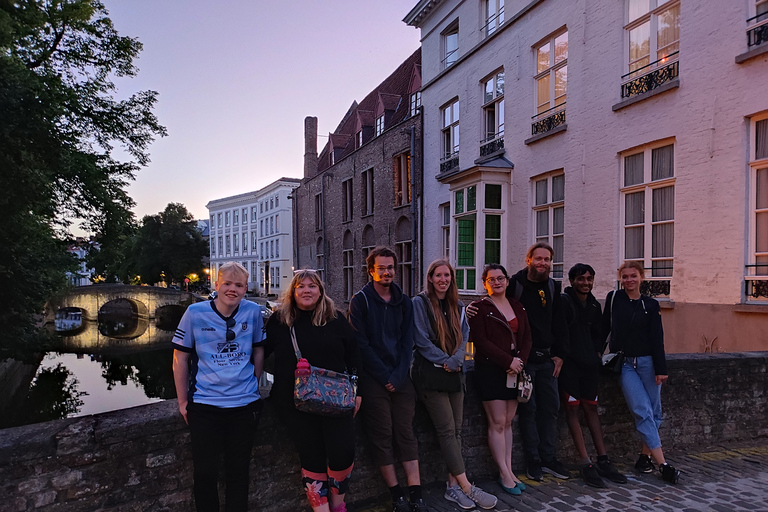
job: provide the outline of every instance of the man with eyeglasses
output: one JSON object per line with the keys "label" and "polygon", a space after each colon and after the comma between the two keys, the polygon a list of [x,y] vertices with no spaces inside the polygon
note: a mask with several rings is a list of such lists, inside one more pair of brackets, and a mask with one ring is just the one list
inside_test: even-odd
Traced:
{"label": "man with eyeglasses", "polygon": [[[413,429],[416,399],[416,393],[409,374],[413,350],[413,307],[410,299],[394,281],[398,256],[388,247],[375,247],[366,258],[367,270],[372,279],[350,301],[349,318],[361,351],[363,369],[359,381],[359,392],[364,398],[361,410],[368,436],[372,445],[374,458],[391,493],[394,512],[429,512],[421,496],[417,441]],[[409,489],[408,500],[398,481],[395,466],[396,459],[400,461],[405,472]]]}
{"label": "man with eyeglasses", "polygon": [[226,511],[243,512],[248,510],[249,471],[254,432],[257,425],[262,406],[258,383],[263,367],[263,323],[261,309],[257,304],[243,299],[247,290],[248,271],[237,262],[228,262],[221,266],[215,285],[217,295],[215,299],[190,305],[182,317],[172,341],[174,347],[173,370],[180,414],[189,425],[194,472],[194,496],[197,512],[219,512],[218,481],[219,458],[224,454],[226,479]]}
{"label": "man with eyeglasses", "polygon": [[554,250],[546,243],[540,242],[531,246],[526,255],[526,267],[510,278],[506,293],[507,297],[513,297],[522,302],[526,310],[532,334],[532,348],[525,369],[534,381],[533,394],[529,402],[519,405],[519,421],[527,467],[527,477],[537,481],[543,480],[542,471],[561,479],[570,479],[570,472],[556,457],[557,427],[559,400],[557,378],[569,349],[569,334],[562,306],[560,284],[551,278],[550,274]]}

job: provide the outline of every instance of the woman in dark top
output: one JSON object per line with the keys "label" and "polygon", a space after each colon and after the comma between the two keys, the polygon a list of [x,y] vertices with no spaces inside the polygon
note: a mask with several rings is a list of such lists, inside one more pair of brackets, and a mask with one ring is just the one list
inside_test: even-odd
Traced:
{"label": "woman in dark top", "polygon": [[624,352],[624,360],[620,376],[620,384],[628,406],[635,420],[637,430],[642,440],[642,451],[634,468],[643,473],[652,473],[655,468],[650,456],[658,463],[663,480],[677,484],[680,472],[665,461],[658,430],[662,420],[660,394],[661,386],[668,378],[659,303],[650,297],[641,295],[640,286],[644,278],[644,269],[642,263],[635,261],[627,261],[622,264],[618,272],[620,283],[623,289],[607,294],[603,319],[604,332],[610,332],[610,353]]}
{"label": "woman in dark top", "polygon": [[519,495],[526,486],[512,473],[512,422],[517,409],[517,376],[522,370],[530,352],[532,343],[530,327],[522,304],[513,298],[507,298],[505,293],[508,282],[508,276],[505,268],[497,264],[490,264],[483,269],[482,279],[489,296],[472,303],[479,311],[469,319],[471,337],[475,346],[475,383],[488,419],[488,444],[500,472],[499,483],[507,493]]}
{"label": "woman in dark top", "polygon": [[[297,361],[291,338],[291,327],[295,330],[296,339],[302,356],[314,366],[336,371],[357,374],[361,367],[360,353],[352,331],[345,317],[335,309],[333,301],[326,295],[324,285],[314,270],[301,270],[296,272],[289,286],[283,294],[281,305],[268,321],[266,327],[265,357],[275,352],[274,377],[270,398],[278,414],[285,424],[298,449],[302,470],[303,484],[310,504],[315,512],[346,512],[344,496],[349,486],[349,477],[353,467],[355,442],[353,416],[339,417],[326,417],[298,411],[293,403],[294,375]],[[358,395],[354,414],[359,410],[361,399]]]}

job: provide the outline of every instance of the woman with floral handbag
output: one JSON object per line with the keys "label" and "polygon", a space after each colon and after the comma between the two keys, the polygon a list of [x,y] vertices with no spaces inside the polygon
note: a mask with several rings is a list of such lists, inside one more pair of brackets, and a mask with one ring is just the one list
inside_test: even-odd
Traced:
{"label": "woman with floral handbag", "polygon": [[353,418],[360,406],[361,398],[356,396],[354,410],[351,414],[331,416],[321,413],[304,411],[318,409],[306,408],[296,396],[297,384],[302,382],[302,375],[309,374],[311,366],[325,373],[356,375],[361,367],[360,353],[352,331],[344,315],[337,311],[316,271],[306,269],[297,271],[283,295],[281,305],[268,321],[266,327],[265,356],[275,352],[274,377],[270,398],[278,415],[285,424],[299,452],[303,482],[309,503],[315,512],[346,512],[344,496],[347,491],[354,460],[355,442]]}

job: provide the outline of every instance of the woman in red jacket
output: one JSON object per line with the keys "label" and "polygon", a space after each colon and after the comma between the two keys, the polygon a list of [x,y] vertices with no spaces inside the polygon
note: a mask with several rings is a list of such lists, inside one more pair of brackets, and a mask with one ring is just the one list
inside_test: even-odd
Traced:
{"label": "woman in red jacket", "polygon": [[508,279],[507,270],[500,264],[490,264],[483,269],[482,280],[488,296],[471,304],[478,308],[478,313],[469,319],[470,334],[475,346],[475,383],[488,419],[488,443],[499,472],[499,484],[508,494],[519,495],[526,487],[512,472],[512,456],[513,440],[511,424],[517,409],[517,376],[522,370],[530,352],[532,343],[530,329],[525,311],[521,303],[505,296]]}

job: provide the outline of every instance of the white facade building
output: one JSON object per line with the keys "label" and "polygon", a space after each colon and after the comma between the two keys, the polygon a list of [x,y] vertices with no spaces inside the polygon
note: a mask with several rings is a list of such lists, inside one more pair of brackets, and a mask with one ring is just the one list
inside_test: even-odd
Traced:
{"label": "white facade building", "polygon": [[289,197],[301,181],[294,178],[282,178],[259,190],[211,201],[205,206],[209,211],[210,255],[210,267],[211,283],[215,282],[221,265],[229,261],[239,261],[250,273],[249,290],[260,295],[279,295],[290,280],[293,264],[293,235],[292,208]]}
{"label": "white facade building", "polygon": [[555,277],[562,277],[575,262],[589,263],[596,269],[595,294],[601,300],[616,284],[616,270],[622,260],[642,260],[649,281],[647,290],[662,302],[668,352],[725,351],[767,349],[768,318],[768,0],[620,0],[612,2],[564,2],[556,0],[421,0],[403,21],[422,30],[422,103],[424,111],[424,198],[424,262],[446,255],[456,265],[458,286],[464,295],[482,295],[481,272],[485,263],[500,262],[512,273],[523,267],[526,248],[539,239],[555,247]]}

